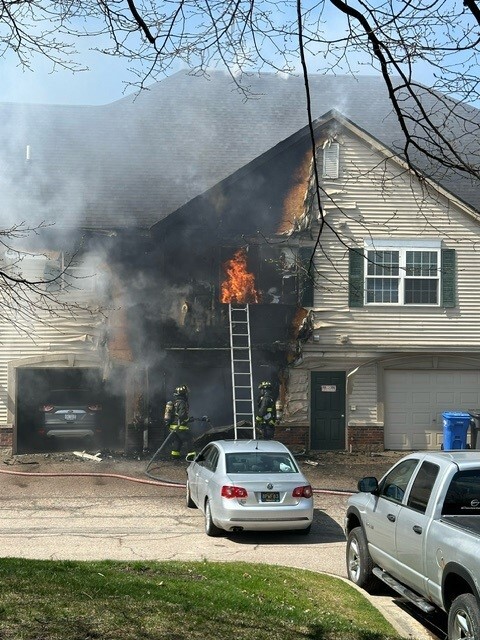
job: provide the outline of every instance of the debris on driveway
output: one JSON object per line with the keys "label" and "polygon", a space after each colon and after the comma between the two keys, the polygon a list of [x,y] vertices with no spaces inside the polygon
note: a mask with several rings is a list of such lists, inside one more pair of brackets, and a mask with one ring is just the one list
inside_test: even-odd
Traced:
{"label": "debris on driveway", "polygon": [[101,452],[99,452],[93,455],[85,452],[75,451],[73,451],[73,455],[83,459],[92,460],[97,462],[101,462],[103,460],[101,457]]}

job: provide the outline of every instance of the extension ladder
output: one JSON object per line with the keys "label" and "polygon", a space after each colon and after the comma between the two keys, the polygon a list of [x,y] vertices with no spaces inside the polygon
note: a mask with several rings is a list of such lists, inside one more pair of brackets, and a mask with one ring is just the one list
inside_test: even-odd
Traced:
{"label": "extension ladder", "polygon": [[245,431],[248,437],[255,438],[255,416],[253,390],[250,331],[249,304],[235,305],[229,304],[229,314],[230,336],[232,383],[234,426],[234,439],[238,439],[239,431]]}

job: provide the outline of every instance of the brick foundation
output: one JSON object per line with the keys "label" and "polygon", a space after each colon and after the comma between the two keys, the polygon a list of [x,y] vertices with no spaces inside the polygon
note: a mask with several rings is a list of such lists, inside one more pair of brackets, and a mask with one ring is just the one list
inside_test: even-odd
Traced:
{"label": "brick foundation", "polygon": [[354,425],[348,426],[347,435],[348,449],[353,452],[375,452],[384,451],[384,430],[383,426]]}
{"label": "brick foundation", "polygon": [[[384,429],[380,426],[348,426],[347,449],[353,452],[375,452],[384,451]],[[309,426],[277,426],[275,432],[275,438],[285,444],[296,448],[301,447],[309,450]],[[0,426],[0,447],[13,447],[13,426]]]}
{"label": "brick foundation", "polygon": [[309,430],[307,426],[277,426],[275,430],[275,439],[283,443],[287,446],[291,446],[296,448],[301,447],[307,449],[308,447],[308,442]]}
{"label": "brick foundation", "polygon": [[13,426],[0,426],[0,447],[13,447]]}
{"label": "brick foundation", "polygon": [[[379,452],[384,451],[384,430],[383,426],[371,426],[367,425],[355,426],[348,426],[347,433],[347,441],[346,450],[354,452]],[[308,451],[310,447],[309,436],[309,427],[305,426],[277,426],[275,432],[275,438],[285,444],[296,448],[303,447]]]}

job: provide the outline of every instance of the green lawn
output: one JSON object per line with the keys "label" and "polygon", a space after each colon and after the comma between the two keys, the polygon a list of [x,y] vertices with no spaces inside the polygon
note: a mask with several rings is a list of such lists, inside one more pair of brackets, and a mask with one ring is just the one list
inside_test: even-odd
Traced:
{"label": "green lawn", "polygon": [[197,640],[298,640],[302,639],[349,640],[382,640],[399,638],[393,628],[361,594],[342,580],[308,571],[259,564],[198,562],[92,562],[46,561],[0,558],[0,640],[143,640]]}

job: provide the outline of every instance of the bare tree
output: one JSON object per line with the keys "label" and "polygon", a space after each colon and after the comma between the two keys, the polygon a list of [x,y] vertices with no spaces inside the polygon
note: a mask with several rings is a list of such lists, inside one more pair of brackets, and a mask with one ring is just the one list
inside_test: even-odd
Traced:
{"label": "bare tree", "polygon": [[[480,10],[476,0],[408,0],[404,2],[363,0],[168,0],[161,1],[149,0],[77,0],[73,2],[51,2],[47,0],[18,0],[0,3],[0,53],[14,52],[22,66],[29,67],[35,55],[47,56],[54,68],[61,66],[76,70],[83,68],[75,52],[81,39],[92,39],[92,45],[107,55],[123,56],[130,61],[133,73],[131,84],[141,89],[182,64],[197,74],[207,74],[210,67],[224,66],[241,91],[249,95],[248,74],[264,70],[302,74],[305,82],[308,122],[311,131],[316,194],[322,229],[325,224],[321,203],[321,187],[315,162],[315,140],[309,90],[309,73],[355,73],[367,68],[382,74],[392,106],[404,137],[401,152],[412,171],[423,169],[432,177],[467,176],[475,183],[480,176],[479,152],[475,134],[480,124],[479,78]],[[431,79],[428,87],[417,80],[420,71]]]}
{"label": "bare tree", "polygon": [[[143,87],[180,63],[199,73],[208,73],[209,67],[223,65],[239,85],[248,93],[248,82],[238,74],[268,69],[287,73],[304,72],[341,73],[369,68],[382,73],[395,112],[405,135],[405,156],[413,162],[418,152],[444,164],[447,168],[469,173],[478,178],[479,167],[462,147],[462,140],[449,138],[443,119],[455,117],[468,133],[473,112],[465,105],[479,102],[479,78],[480,8],[475,0],[430,0],[414,0],[398,3],[390,1],[298,0],[183,0],[156,2],[78,0],[74,2],[20,1],[1,3],[0,26],[1,52],[14,51],[22,65],[29,67],[34,55],[40,54],[50,59],[54,67],[83,68],[75,53],[79,38],[92,38],[92,44],[108,55],[124,56],[131,61],[137,86]],[[432,81],[427,88],[416,80],[419,70],[431,77]],[[99,37],[104,45],[95,44]]]}
{"label": "bare tree", "polygon": [[[18,0],[0,3],[0,55],[13,50],[21,65],[29,67],[35,55],[47,56],[54,68],[60,66],[78,70],[83,67],[75,52],[81,38],[90,38],[93,46],[109,55],[127,57],[134,73],[130,83],[141,88],[180,65],[187,66],[193,73],[207,74],[210,67],[224,65],[240,89],[248,95],[248,73],[264,70],[303,74],[308,95],[308,73],[354,73],[366,68],[375,70],[383,76],[393,108],[404,135],[403,154],[411,167],[429,162],[433,171],[444,169],[470,175],[476,180],[480,172],[478,149],[472,147],[472,133],[480,124],[477,110],[468,106],[479,104],[479,80],[480,9],[476,0],[411,0],[404,2],[361,0],[201,0],[143,0],[136,4],[134,0],[80,0],[68,2]],[[428,87],[416,81],[420,71],[432,79]]]}

